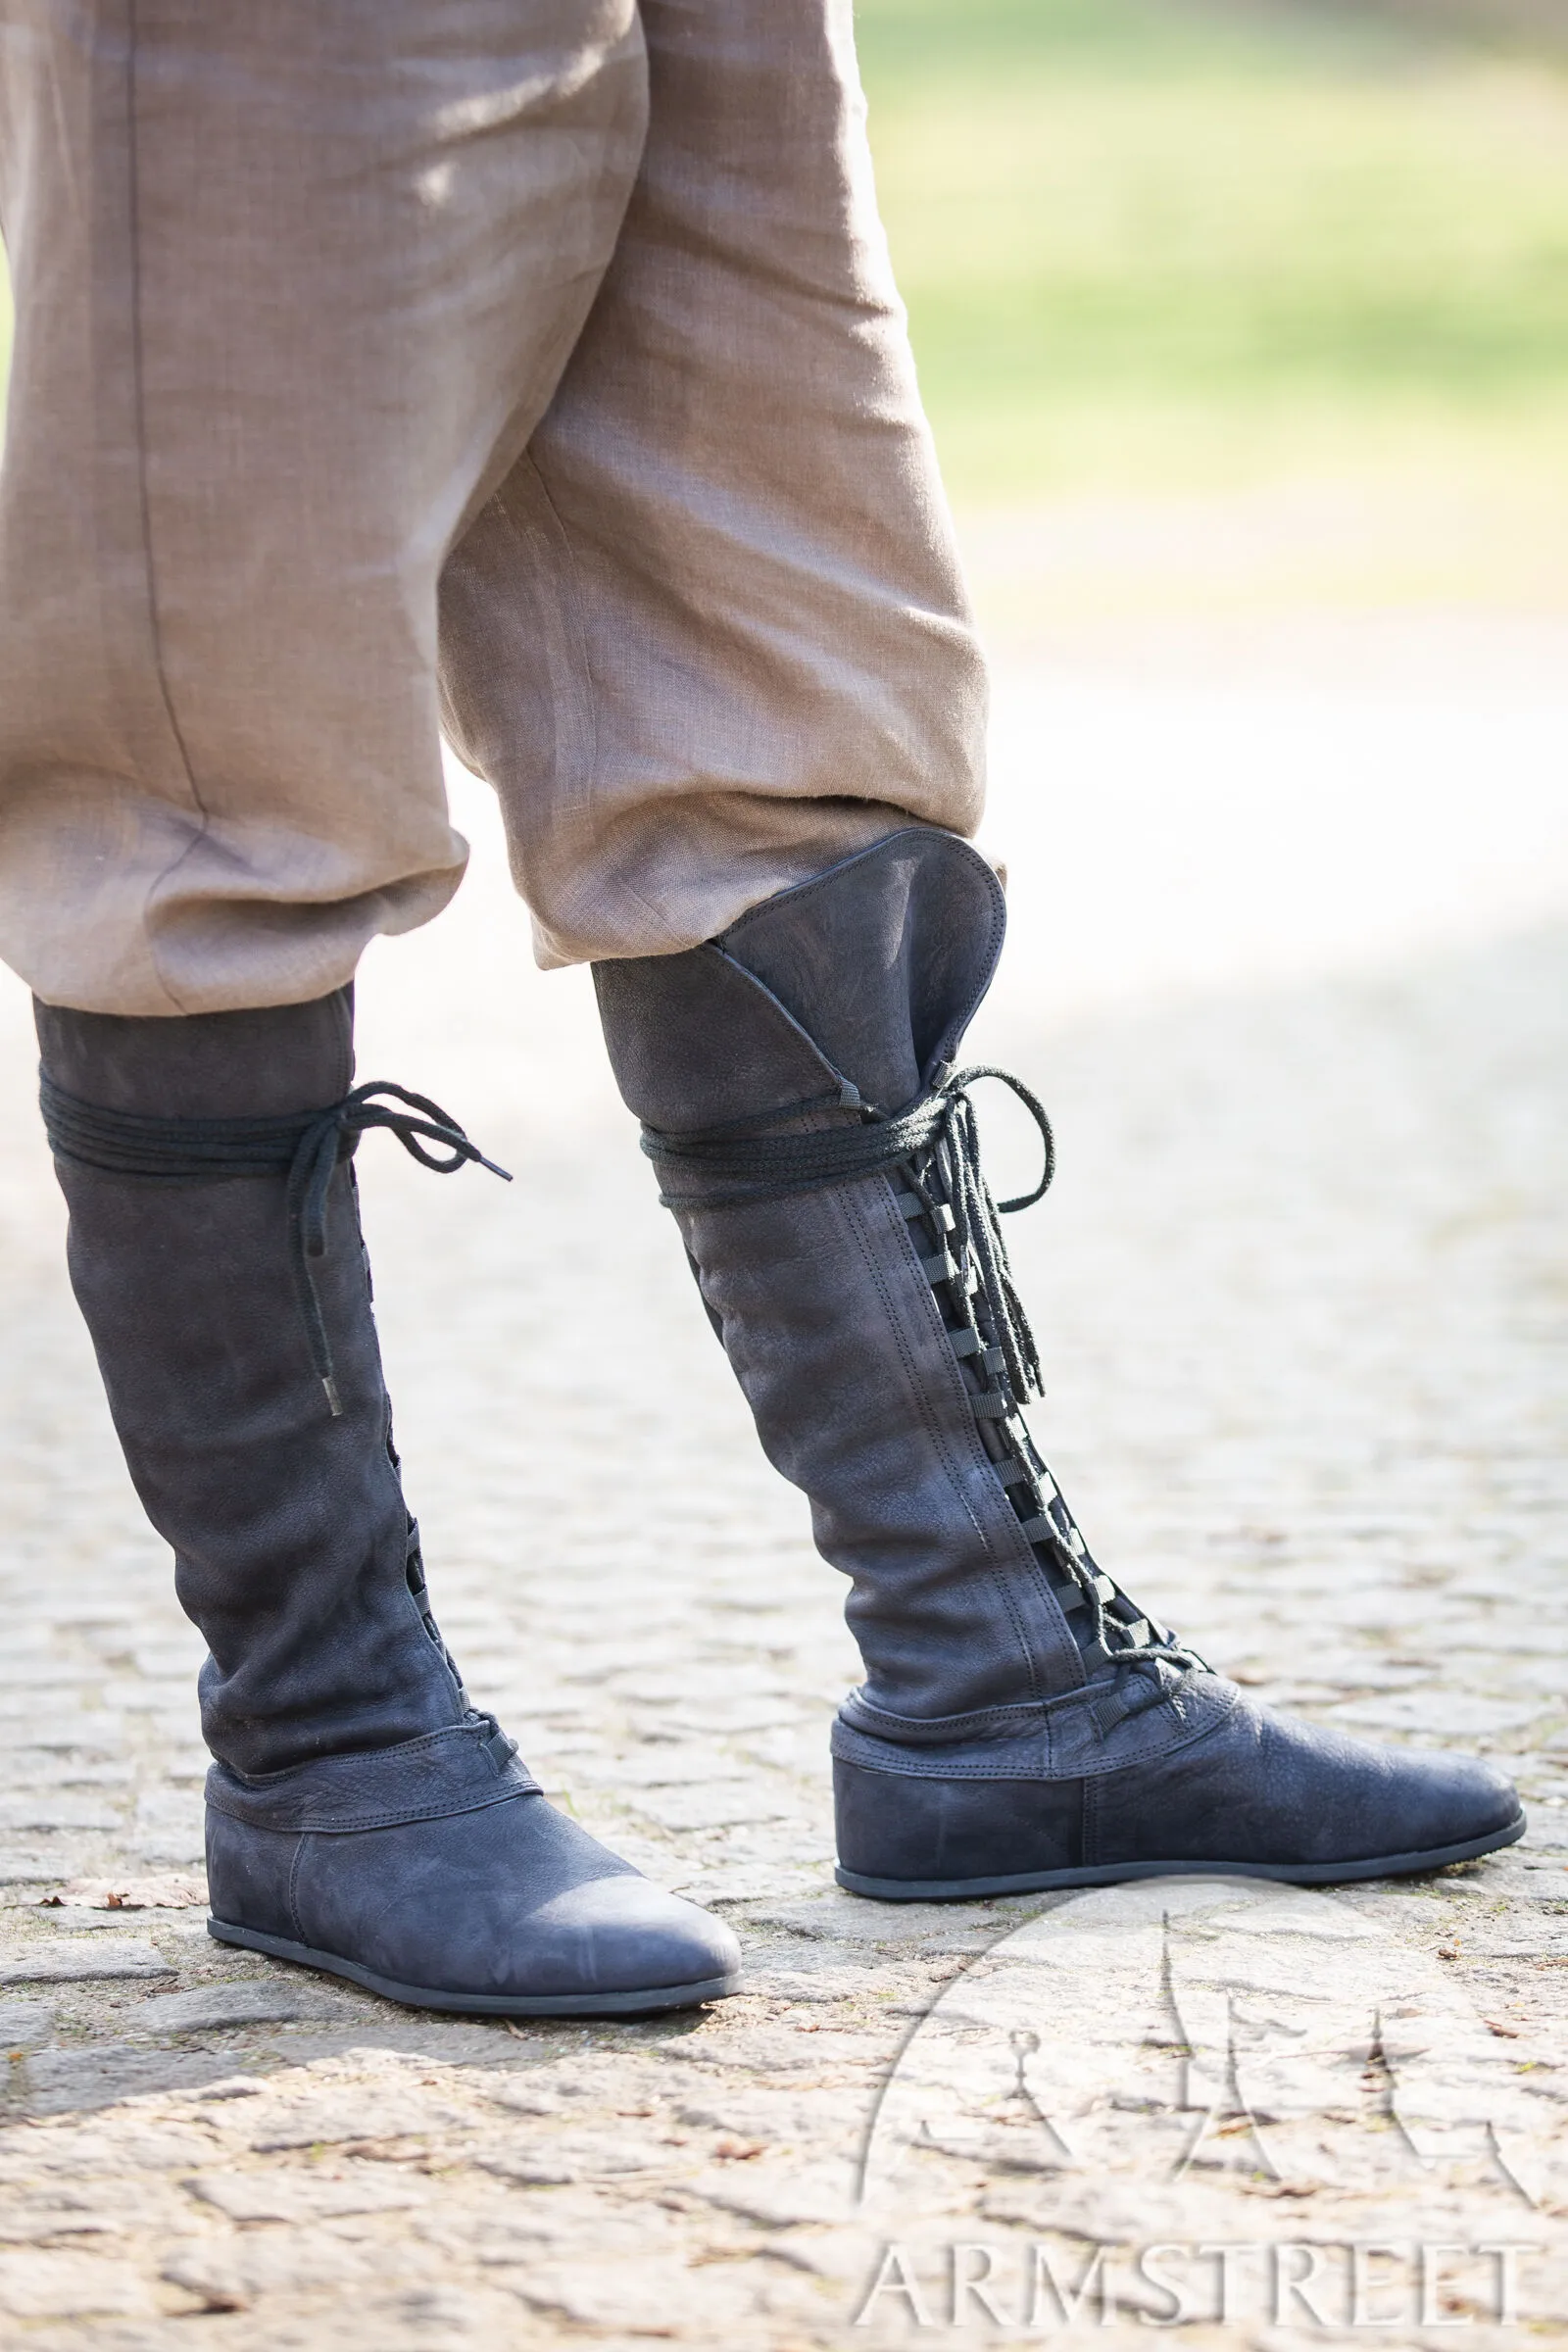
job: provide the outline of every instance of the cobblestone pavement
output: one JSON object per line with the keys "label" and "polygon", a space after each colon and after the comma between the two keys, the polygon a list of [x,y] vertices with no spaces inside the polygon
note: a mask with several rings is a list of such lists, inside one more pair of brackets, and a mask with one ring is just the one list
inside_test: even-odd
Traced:
{"label": "cobblestone pavement", "polygon": [[538,977],[490,851],[450,919],[368,959],[362,1062],[444,1099],[518,1179],[435,1181],[371,1142],[361,1162],[400,1436],[447,1639],[557,1799],[642,1867],[724,1910],[749,1947],[745,1995],[696,2016],[618,2026],[467,2024],[424,2017],[212,1944],[203,1930],[194,1638],[124,1483],[60,1265],[60,1216],[29,1106],[30,1048],[19,991],[0,1001],[0,1072],[13,1112],[0,1148],[5,1643],[0,1652],[0,2051],[11,2052],[0,2154],[0,2341],[100,2352],[394,2352],[662,2338],[733,2352],[1081,2329],[1109,2345],[1180,2316],[1194,2344],[1286,2344],[1383,2323],[1385,2341],[1489,2346],[1555,2332],[1568,2309],[1568,1713],[1565,1418],[1568,918],[1342,973],[1062,1012],[1045,989],[1050,893],[1019,867],[1020,952],[975,1045],[1022,1069],[1052,1104],[1062,1152],[1056,1192],[1014,1235],[1053,1387],[1038,1426],[1098,1549],[1219,1663],[1322,1721],[1505,1755],[1533,1802],[1524,1845],[1435,1879],[1308,1897],[1204,1886],[973,1906],[882,1908],[833,1890],[825,1728],[855,1663],[799,1500],[762,1464],[600,1059],[581,975]]}

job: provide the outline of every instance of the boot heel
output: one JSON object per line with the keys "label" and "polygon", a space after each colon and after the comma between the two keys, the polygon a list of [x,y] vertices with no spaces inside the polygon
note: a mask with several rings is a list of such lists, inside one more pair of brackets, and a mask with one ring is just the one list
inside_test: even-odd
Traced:
{"label": "boot heel", "polygon": [[834,1766],[839,1886],[881,1900],[966,1899],[1078,1882],[1084,1859],[1083,1782],[932,1777],[866,1766],[836,1756]]}
{"label": "boot heel", "polygon": [[292,1937],[296,1932],[290,1900],[291,1870],[300,1842],[299,1836],[255,1828],[209,1805],[206,1815],[206,1847],[210,1909],[218,1922],[244,1922],[273,1936]]}

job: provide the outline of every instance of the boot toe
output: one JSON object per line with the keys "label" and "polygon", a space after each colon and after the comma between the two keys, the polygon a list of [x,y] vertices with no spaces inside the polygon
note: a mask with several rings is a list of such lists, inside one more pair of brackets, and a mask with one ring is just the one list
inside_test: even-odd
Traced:
{"label": "boot toe", "polygon": [[1193,1743],[1107,1778],[1101,1832],[1104,1861],[1206,1863],[1323,1881],[1432,1868],[1508,1842],[1524,1826],[1513,1785],[1489,1765],[1470,1756],[1372,1743],[1241,1699],[1223,1723]]}
{"label": "boot toe", "polygon": [[464,1812],[331,1835],[283,1832],[213,1811],[209,1821],[209,1871],[216,1935],[327,1970],[414,2005],[479,2013],[630,2014],[718,1998],[736,1988],[742,1955],[730,1930],[700,1907],[650,1883],[534,1791]]}
{"label": "boot toe", "polygon": [[741,1968],[741,1949],[730,1928],[696,1905],[636,1875],[612,1875],[577,1885],[531,1913],[529,1920],[530,1978],[553,1988],[601,1993],[631,1993],[704,1984],[733,1988]]}
{"label": "boot toe", "polygon": [[1377,1751],[1391,1763],[1389,1817],[1382,1832],[1385,1847],[1396,1837],[1405,1841],[1393,1850],[1414,1853],[1490,1840],[1504,1841],[1523,1825],[1523,1810],[1514,1783],[1481,1758],[1455,1753],[1387,1748]]}
{"label": "boot toe", "polygon": [[[1236,1809],[1244,1839],[1237,1859],[1298,1859],[1308,1865],[1353,1864],[1419,1869],[1507,1840],[1523,1824],[1519,1799],[1510,1782],[1486,1763],[1471,1756],[1359,1741],[1330,1728],[1257,1710],[1255,1748],[1242,1724]],[[1254,1778],[1247,1766],[1253,1752],[1259,1768]]]}
{"label": "boot toe", "polygon": [[729,1930],[696,1906],[646,1880],[536,1794],[462,1816],[369,1833],[361,1852],[309,1859],[296,1880],[302,1917],[314,1901],[328,1948],[380,1955],[374,1964],[386,1980],[466,2000],[633,2008],[640,1997],[656,2006],[713,1997],[734,1988],[741,1955]]}

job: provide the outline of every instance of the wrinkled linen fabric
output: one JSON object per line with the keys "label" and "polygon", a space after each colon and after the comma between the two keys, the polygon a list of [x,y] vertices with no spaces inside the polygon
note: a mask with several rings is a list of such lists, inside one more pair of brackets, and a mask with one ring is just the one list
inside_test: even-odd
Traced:
{"label": "wrinkled linen fabric", "polygon": [[875,206],[847,0],[0,0],[0,213],[19,312],[0,502],[0,955],[47,1003],[122,1015],[217,1011],[315,1000],[348,981],[368,940],[428,921],[457,890],[467,851],[446,808],[440,735],[495,786],[543,963],[677,952],[911,817],[968,834],[980,818],[984,678]]}

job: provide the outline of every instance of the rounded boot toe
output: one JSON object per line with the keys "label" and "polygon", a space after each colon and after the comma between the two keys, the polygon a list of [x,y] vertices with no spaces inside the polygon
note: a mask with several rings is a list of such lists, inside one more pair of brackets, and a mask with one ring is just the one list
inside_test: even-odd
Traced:
{"label": "rounded boot toe", "polygon": [[1514,1783],[1483,1759],[1452,1752],[1396,1749],[1383,1751],[1393,1760],[1394,1814],[1399,1826],[1401,1852],[1428,1852],[1485,1841],[1504,1843],[1523,1827],[1523,1808]]}
{"label": "rounded boot toe", "polygon": [[695,1904],[630,1873],[595,1879],[564,1890],[532,1914],[529,1923],[529,1976],[540,1984],[548,1980],[552,1990],[599,1994],[657,1993],[703,1984],[730,1990],[739,1977],[742,1950],[729,1927]]}
{"label": "rounded boot toe", "polygon": [[[1506,1843],[1524,1825],[1518,1798],[1510,1783],[1490,1765],[1469,1755],[1402,1747],[1355,1739],[1335,1727],[1303,1721],[1244,1700],[1217,1734],[1172,1755],[1165,1772],[1168,1817],[1185,1818],[1188,1835],[1176,1850],[1189,1856],[1327,1879],[1431,1868]],[[1155,1813],[1146,1768],[1145,1811]]]}
{"label": "rounded boot toe", "polygon": [[1488,1763],[1465,1754],[1408,1748],[1355,1739],[1339,1730],[1242,1702],[1220,1734],[1171,1757],[1168,1789],[1198,1834],[1186,1852],[1287,1872],[1294,1864],[1312,1878],[1353,1877],[1436,1867],[1506,1843],[1522,1830],[1523,1816],[1513,1785]]}
{"label": "rounded boot toe", "polygon": [[[690,1901],[664,1891],[609,1851],[534,1789],[467,1811],[331,1836],[297,1837],[234,1825],[243,1852],[223,1852],[222,1917],[234,1928],[264,1929],[262,1948],[349,1976],[376,1990],[419,2005],[481,2012],[618,2014],[689,2005],[735,1989],[740,1950],[729,1929]],[[256,1867],[265,1858],[273,1885],[264,1901]]]}

